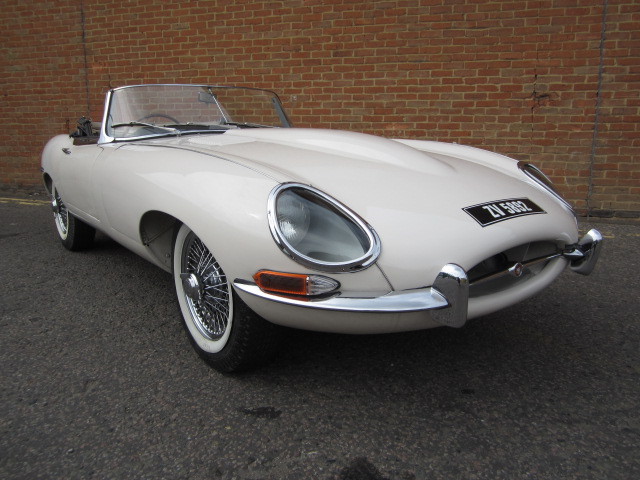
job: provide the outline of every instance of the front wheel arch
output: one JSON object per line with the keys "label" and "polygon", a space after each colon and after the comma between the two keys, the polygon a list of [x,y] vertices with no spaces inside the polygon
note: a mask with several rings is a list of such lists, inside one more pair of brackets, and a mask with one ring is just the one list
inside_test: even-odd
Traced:
{"label": "front wheel arch", "polygon": [[176,236],[182,222],[173,216],[169,214],[159,211],[148,211],[141,217],[139,228],[139,232],[141,241],[149,250],[156,259],[158,264],[167,271],[171,272],[173,267],[172,262],[173,248]]}

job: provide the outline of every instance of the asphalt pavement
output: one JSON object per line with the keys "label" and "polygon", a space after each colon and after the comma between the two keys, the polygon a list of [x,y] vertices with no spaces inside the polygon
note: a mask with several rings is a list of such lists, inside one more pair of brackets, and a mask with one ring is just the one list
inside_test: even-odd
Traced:
{"label": "asphalt pavement", "polygon": [[396,335],[352,336],[290,331],[280,357],[254,373],[223,375],[209,368],[192,350],[182,326],[170,276],[100,234],[93,249],[80,253],[67,252],[57,239],[50,209],[41,201],[0,199],[0,365],[2,370],[0,408],[0,479],[329,479],[334,480],[491,479],[640,479],[640,281],[640,224],[596,224],[607,240],[598,267],[589,278],[566,271],[554,285],[534,298],[468,324],[460,330],[445,328]]}

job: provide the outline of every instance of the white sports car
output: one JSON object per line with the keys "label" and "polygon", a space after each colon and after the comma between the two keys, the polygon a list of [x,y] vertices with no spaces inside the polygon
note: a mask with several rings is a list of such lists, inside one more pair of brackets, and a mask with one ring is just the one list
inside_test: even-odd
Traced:
{"label": "white sports car", "polygon": [[550,284],[568,265],[578,273],[590,274],[598,258],[603,237],[594,229],[579,239],[575,214],[543,173],[534,166],[479,149],[431,141],[399,140],[341,131],[293,128],[275,93],[251,88],[198,85],[139,85],[112,89],[107,93],[102,124],[82,118],[72,135],[58,135],[49,141],[42,155],[42,171],[63,246],[73,251],[90,246],[97,229],[172,274],[185,325],[196,351],[220,371],[235,371],[259,365],[276,352],[282,326],[320,331],[363,334],[405,331],[441,326],[462,327],[468,319],[494,312],[533,295]]}

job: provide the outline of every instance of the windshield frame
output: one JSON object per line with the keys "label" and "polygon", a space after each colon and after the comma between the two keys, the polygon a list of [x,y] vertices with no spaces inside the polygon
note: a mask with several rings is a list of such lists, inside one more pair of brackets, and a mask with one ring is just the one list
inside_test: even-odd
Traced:
{"label": "windshield frame", "polygon": [[[185,84],[141,84],[118,87],[110,89],[106,94],[103,118],[98,143],[126,142],[163,137],[171,137],[192,134],[215,133],[223,133],[229,129],[244,128],[289,128],[293,126],[283,106],[280,98],[275,92],[270,90],[250,87],[227,85]],[[118,91],[139,87],[190,87],[204,89],[218,90],[227,89],[261,92],[270,96],[273,103],[274,113],[280,121],[281,126],[269,125],[262,125],[238,122],[221,123],[218,128],[180,130],[175,128],[158,125],[157,128],[164,131],[137,136],[116,136],[115,132],[107,133],[110,126],[110,113],[113,106],[114,96]],[[222,111],[223,118],[227,121],[225,110],[216,99],[215,103]],[[136,122],[132,120],[132,126],[136,126]]]}

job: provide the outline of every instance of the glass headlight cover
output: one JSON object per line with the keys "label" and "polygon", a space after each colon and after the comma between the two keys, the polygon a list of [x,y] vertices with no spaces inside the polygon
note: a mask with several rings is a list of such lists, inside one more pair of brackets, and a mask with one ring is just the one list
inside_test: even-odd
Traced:
{"label": "glass headlight cover", "polygon": [[518,168],[526,174],[530,178],[540,185],[557,198],[572,211],[574,211],[572,207],[560,194],[551,180],[537,167],[529,163],[523,162],[518,162]]}
{"label": "glass headlight cover", "polygon": [[360,217],[341,203],[315,188],[294,182],[278,185],[270,194],[268,205],[268,215],[271,232],[274,239],[283,252],[302,265],[325,272],[347,272],[365,269],[375,262],[380,252],[380,241],[374,230]]}

